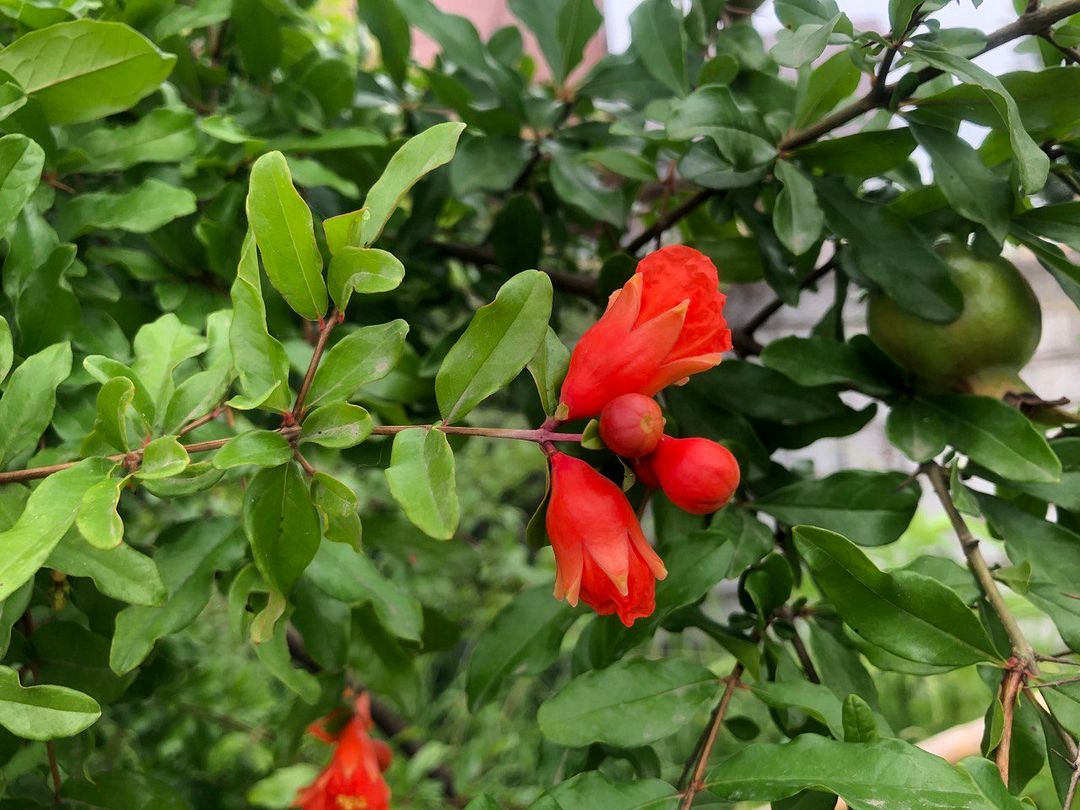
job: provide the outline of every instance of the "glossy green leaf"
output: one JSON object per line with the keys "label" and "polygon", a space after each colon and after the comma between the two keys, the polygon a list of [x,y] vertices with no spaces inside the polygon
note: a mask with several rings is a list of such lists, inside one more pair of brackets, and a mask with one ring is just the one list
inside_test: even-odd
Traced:
{"label": "glossy green leaf", "polygon": [[773,213],[773,226],[780,241],[796,256],[806,252],[817,242],[824,224],[824,215],[817,202],[812,183],[791,163],[781,160],[776,162],[774,170],[783,187],[777,197]]}
{"label": "glossy green leaf", "polygon": [[277,467],[260,471],[251,481],[244,502],[243,522],[256,565],[269,585],[280,593],[287,594],[314,556],[320,541],[320,521],[311,498],[309,486],[298,466],[290,462]]}
{"label": "glossy green leaf", "polygon": [[917,144],[909,129],[903,128],[870,131],[818,141],[796,149],[792,155],[808,168],[817,169],[824,172],[844,174],[859,178],[881,175],[903,163],[913,151]]}
{"label": "glossy green leaf", "polygon": [[79,140],[78,149],[84,162],[79,165],[80,172],[102,172],[120,170],[142,163],[171,163],[180,161],[195,151],[198,144],[197,132],[194,127],[195,115],[189,110],[162,107],[147,114],[129,127],[103,127],[90,132]]}
{"label": "glossy green leaf", "polygon": [[392,157],[380,177],[368,192],[364,205],[371,215],[362,225],[362,246],[368,246],[377,240],[383,229],[405,195],[422,177],[451,160],[455,152],[458,140],[465,125],[461,123],[448,122],[433,126],[407,141]]}
{"label": "glossy green leaf", "polygon": [[60,343],[46,348],[23,361],[10,376],[0,402],[0,466],[6,465],[13,460],[27,456],[51,422],[56,401],[56,388],[67,378],[71,371],[72,353],[68,343]]}
{"label": "glossy green leaf", "polygon": [[217,469],[225,470],[240,466],[249,465],[260,467],[275,467],[285,464],[291,460],[293,453],[292,447],[280,432],[268,430],[252,430],[233,437],[214,455],[212,462]]}
{"label": "glossy green leaf", "polygon": [[311,212],[294,187],[286,160],[280,152],[270,152],[259,158],[252,167],[246,207],[249,221],[269,280],[294,311],[310,320],[318,320],[325,314],[327,307],[327,292],[322,276],[323,264],[315,238]]}
{"label": "glossy green leaf", "polygon": [[862,74],[851,58],[847,51],[843,50],[835,54],[800,79],[798,96],[791,125],[793,129],[801,129],[820,119],[835,107],[838,103],[851,95],[857,87]]}
{"label": "glossy green leaf", "polygon": [[879,737],[878,721],[871,707],[858,694],[850,694],[843,700],[842,709],[843,738],[845,742],[865,743],[873,743],[878,741]]}
{"label": "glossy green leaf", "polygon": [[299,439],[300,443],[309,442],[328,448],[342,449],[354,446],[365,440],[372,432],[374,425],[373,420],[367,410],[359,406],[346,403],[334,403],[317,408],[305,417]]}
{"label": "glossy green leaf", "polygon": [[436,429],[415,428],[402,431],[394,439],[390,465],[386,471],[386,477],[392,494],[411,522],[426,534],[436,539],[445,540],[452,538],[458,526],[459,508],[456,487],[454,457],[445,433]]}
{"label": "glossy green leaf", "polygon": [[807,681],[794,681],[766,682],[753,685],[750,689],[756,697],[769,706],[781,709],[796,709],[824,724],[835,738],[843,740],[845,733],[842,704],[839,698],[825,686]]}
{"label": "glossy green leaf", "polygon": [[935,408],[919,399],[897,401],[892,407],[886,421],[886,434],[890,442],[899,449],[910,459],[918,463],[930,460],[944,449],[948,441],[948,435],[943,421]]}
{"label": "glossy green leaf", "polygon": [[1002,401],[990,397],[955,395],[924,397],[923,402],[933,411],[944,425],[949,444],[975,461],[1002,476],[1024,482],[1041,483],[1053,483],[1060,480],[1062,471],[1061,462],[1051,449],[1041,432],[1020,412]]}
{"label": "glossy green leaf", "polygon": [[817,58],[824,50],[833,31],[840,22],[843,15],[837,14],[825,23],[820,24],[810,23],[800,26],[793,31],[785,29],[780,30],[777,35],[777,42],[772,48],[770,53],[778,64],[791,68],[799,67]]}
{"label": "glossy green leaf", "polygon": [[937,665],[963,666],[998,659],[993,645],[975,616],[955,593],[937,581],[912,572],[887,573],[879,570],[856,546],[840,535],[820,528],[799,525],[794,531],[797,549],[811,570],[817,583],[846,623],[870,642],[894,654],[914,661]]}
{"label": "glossy green leaf", "polygon": [[388,323],[360,328],[352,332],[336,344],[325,354],[313,380],[306,403],[309,409],[322,404],[345,401],[353,396],[361,386],[386,377],[399,361],[405,346],[405,338],[410,326],[403,320],[396,320]]}
{"label": "glossy green leaf", "polygon": [[161,85],[176,63],[176,57],[161,50],[135,30],[121,23],[84,19],[57,24],[25,34],[0,52],[0,69],[11,75],[38,103],[51,124],[74,123],[93,120],[128,109]]}
{"label": "glossy green leaf", "polygon": [[834,473],[822,479],[811,479],[791,484],[771,492],[755,500],[754,507],[788,525],[807,524],[824,528],[849,537],[864,546],[882,545],[897,540],[907,528],[918,506],[920,494],[918,485],[901,472],[882,473],[865,470],[847,470]]}
{"label": "glossy green leaf", "polygon": [[135,377],[142,385],[138,385],[155,404],[159,417],[163,417],[168,403],[175,389],[173,373],[181,363],[204,352],[207,346],[206,340],[193,328],[181,322],[175,314],[169,313],[141,327],[137,333],[133,343],[135,358],[132,369]]}
{"label": "glossy green leaf", "polygon": [[86,491],[109,475],[114,465],[101,459],[87,459],[67,469],[52,474],[33,490],[21,514],[10,528],[0,533],[0,601],[5,599],[35,574],[74,522],[79,506]]}
{"label": "glossy green leaf", "polygon": [[182,794],[166,782],[151,775],[129,770],[115,769],[96,774],[93,781],[83,778],[69,778],[63,782],[62,795],[66,803],[92,810],[180,810],[186,810],[187,804]]}
{"label": "glossy green leaf", "polygon": [[398,86],[403,86],[406,75],[411,46],[410,32],[408,22],[394,0],[372,0],[358,6],[359,17],[379,42],[381,59],[391,77]]}
{"label": "glossy green leaf", "polygon": [[72,239],[94,229],[105,230],[116,230],[140,234],[151,233],[173,221],[196,212],[196,197],[191,191],[153,178],[120,192],[95,192],[78,195],[62,208],[56,224],[57,232],[65,239]]}
{"label": "glossy green leaf", "polygon": [[504,684],[519,675],[532,675],[541,673],[557,659],[563,637],[577,616],[564,602],[553,600],[550,588],[545,585],[522,592],[497,614],[493,622],[480,637],[469,661],[466,679],[466,690],[472,712],[492,699]]}
{"label": "glossy green leaf", "polygon": [[6,229],[15,219],[39,184],[44,163],[45,155],[41,147],[34,141],[21,134],[8,134],[0,138],[0,229]]}
{"label": "glossy green leaf", "polygon": [[561,83],[581,61],[585,46],[600,27],[602,18],[593,0],[560,0],[543,6],[523,0],[511,0],[510,7],[515,15],[526,24],[535,35],[556,82]]}
{"label": "glossy green leaf", "polygon": [[43,685],[24,687],[20,684],[18,673],[9,667],[0,666],[0,725],[19,737],[42,741],[74,736],[94,724],[101,715],[101,709],[97,702],[86,694],[63,686]]}
{"label": "glossy green leaf", "polygon": [[167,596],[167,590],[153,560],[142,553],[124,544],[106,550],[95,548],[73,533],[67,533],[47,559],[46,565],[56,570],[63,571],[70,577],[89,577],[102,594],[132,605],[155,606],[162,604]]}
{"label": "glossy green leaf", "polygon": [[10,327],[6,319],[0,315],[0,384],[4,381],[12,365],[14,357],[12,337]]}
{"label": "glossy green leaf", "polygon": [[[605,669],[587,672],[573,679],[555,695],[542,704],[537,714],[540,729],[546,738],[559,745],[577,747],[597,742],[626,747],[645,745],[668,736],[683,728],[693,718],[719,698],[720,689],[717,677],[699,664],[675,659],[654,661],[639,659],[617,663]],[[634,712],[625,711],[628,704],[634,705]]]}
{"label": "glossy green leaf", "polygon": [[493,302],[478,310],[464,333],[448,353],[436,376],[435,389],[440,411],[447,423],[458,421],[470,412],[477,404],[509,383],[524,369],[544,341],[551,312],[552,288],[550,278],[544,273],[536,270],[519,273],[503,285]]}
{"label": "glossy green leaf", "polygon": [[138,478],[148,480],[155,480],[172,477],[179,474],[189,465],[190,461],[187,451],[175,436],[163,436],[151,441],[143,450],[141,462],[138,470],[133,474]]}
{"label": "glossy green leaf", "polygon": [[560,388],[569,366],[570,352],[561,341],[553,329],[547,327],[543,340],[527,365],[530,374],[535,382],[544,412],[549,416],[553,415],[558,405]]}
{"label": "glossy green leaf", "polygon": [[330,296],[340,310],[345,310],[353,293],[367,294],[387,292],[396,289],[404,278],[405,268],[398,259],[386,251],[368,248],[360,248],[346,245],[334,253],[329,266],[327,280]]}
{"label": "glossy green leaf", "polygon": [[248,403],[259,402],[266,408],[281,411],[289,409],[290,397],[288,382],[289,368],[288,359],[281,343],[268,333],[255,240],[249,229],[245,238],[236,277],[231,288],[231,295],[234,311],[229,334],[230,345],[236,366],[241,391]]}
{"label": "glossy green leaf", "polygon": [[112,549],[120,545],[123,539],[124,525],[118,513],[117,508],[126,479],[120,478],[109,478],[90,487],[83,496],[76,517],[76,525],[80,533],[90,545],[103,550]]}
{"label": "glossy green leaf", "polygon": [[116,450],[123,451],[130,449],[130,438],[128,434],[128,409],[133,403],[135,395],[134,383],[127,377],[116,377],[103,384],[98,393],[96,402],[97,412],[94,427],[95,432],[99,434]]}
{"label": "glossy green leaf", "polygon": [[676,95],[685,95],[688,88],[686,61],[687,40],[683,27],[682,13],[668,0],[645,0],[630,14],[631,46],[641,62],[651,75]]}
{"label": "glossy green leaf", "polygon": [[874,810],[884,803],[892,810],[984,810],[990,808],[1020,810],[1021,802],[1009,796],[1003,804],[991,801],[966,771],[901,740],[883,740],[873,743],[839,742],[808,733],[786,744],[760,743],[747,746],[716,764],[706,779],[705,788],[721,798],[748,801],[769,801],[787,797],[807,788],[830,791],[844,799],[853,810]]}
{"label": "glossy green leaf", "polygon": [[886,371],[875,366],[865,350],[865,346],[854,342],[848,343],[817,337],[804,338],[795,336],[774,339],[764,347],[761,356],[763,364],[782,373],[801,385],[814,386],[833,384],[850,384],[871,395],[886,396],[895,389]]}
{"label": "glossy green leaf", "polygon": [[204,358],[205,368],[183,380],[169,399],[162,424],[164,432],[178,432],[191,421],[208,415],[222,403],[236,374],[229,342],[233,314],[226,309],[207,315],[207,335],[208,351]]}
{"label": "glossy green leaf", "polygon": [[528,810],[574,810],[579,807],[591,810],[675,810],[679,803],[680,796],[671,785],[657,779],[614,780],[600,771],[588,771],[577,775],[558,784],[529,806]]}

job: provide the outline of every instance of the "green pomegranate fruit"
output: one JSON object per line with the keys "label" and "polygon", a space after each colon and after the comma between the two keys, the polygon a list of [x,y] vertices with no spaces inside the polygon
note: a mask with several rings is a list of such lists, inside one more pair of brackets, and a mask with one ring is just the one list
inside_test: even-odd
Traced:
{"label": "green pomegranate fruit", "polygon": [[945,324],[931,322],[900,308],[884,294],[874,292],[869,299],[867,320],[870,337],[890,357],[914,376],[919,387],[927,390],[968,392],[1000,397],[1009,392],[1030,390],[1017,375],[1032,357],[1041,336],[1041,311],[1037,296],[1015,265],[1000,257],[982,259],[963,246],[953,244],[940,247],[939,252],[949,266],[951,279],[963,296],[962,313],[952,322]]}

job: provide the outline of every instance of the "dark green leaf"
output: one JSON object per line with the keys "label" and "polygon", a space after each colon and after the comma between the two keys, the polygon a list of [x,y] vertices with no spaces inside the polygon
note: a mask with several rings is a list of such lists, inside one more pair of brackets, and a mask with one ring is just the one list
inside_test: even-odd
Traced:
{"label": "dark green leaf", "polygon": [[52,419],[56,398],[55,392],[58,385],[67,378],[71,370],[72,354],[69,344],[63,343],[51,346],[24,360],[11,375],[0,402],[0,467],[14,460],[26,457],[35,446]]}
{"label": "dark green leaf", "polygon": [[212,462],[215,468],[225,470],[240,466],[251,465],[262,467],[277,467],[291,460],[293,451],[291,446],[280,432],[267,430],[252,430],[233,437],[214,455]]}
{"label": "dark green leaf", "polygon": [[402,319],[383,324],[358,328],[336,344],[325,355],[314,377],[306,403],[309,409],[322,404],[345,401],[354,395],[361,386],[385,378],[399,361],[405,346],[405,337],[410,327]]}
{"label": "dark green leaf", "polygon": [[630,14],[631,46],[648,72],[676,95],[684,95],[688,88],[686,61],[687,42],[681,12],[668,0],[645,0]]}
{"label": "dark green leaf", "polygon": [[277,467],[261,471],[251,481],[244,502],[244,525],[257,567],[271,587],[286,595],[315,554],[320,541],[320,521],[312,502],[308,484],[299,468],[292,462]]}

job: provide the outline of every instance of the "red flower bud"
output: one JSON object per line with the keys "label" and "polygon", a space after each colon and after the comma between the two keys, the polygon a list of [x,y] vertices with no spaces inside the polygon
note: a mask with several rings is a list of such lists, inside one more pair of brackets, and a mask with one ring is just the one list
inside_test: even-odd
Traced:
{"label": "red flower bud", "polygon": [[599,433],[605,445],[619,456],[637,458],[651,453],[659,443],[663,435],[664,420],[659,405],[652,399],[640,394],[624,394],[612,400],[601,411],[599,423]]}
{"label": "red flower bud", "polygon": [[729,501],[740,483],[740,472],[738,463],[730,451],[722,445],[704,438],[689,438],[677,439],[665,435],[656,451],[645,460],[658,480],[666,496],[681,509],[694,514],[704,514],[716,511]]}
{"label": "red flower bud", "polygon": [[604,315],[582,337],[573,351],[562,389],[558,418],[565,420],[594,416],[610,401],[621,394],[636,393],[651,396],[665,387],[719,364],[723,352],[731,348],[731,334],[722,315],[725,296],[719,292],[717,270],[706,256],[687,246],[668,246],[649,255],[639,263],[636,274],[619,290],[612,294]]}
{"label": "red flower bud", "polygon": [[357,698],[354,717],[337,733],[328,732],[324,722],[312,724],[308,731],[325,741],[337,744],[330,762],[312,784],[300,789],[292,806],[305,810],[389,810],[390,790],[381,774],[390,764],[392,753],[386,744],[371,738],[367,733],[372,726],[369,697],[366,693]]}
{"label": "red flower bud", "polygon": [[546,514],[546,527],[556,558],[555,597],[576,606],[580,599],[602,615],[617,613],[624,625],[631,626],[636,619],[650,615],[655,607],[655,580],[664,578],[667,572],[662,562],[646,541],[634,512],[620,488],[581,460],[556,452],[551,457],[551,495]]}
{"label": "red flower bud", "polygon": [[661,485],[651,461],[656,452],[645,457],[631,459],[631,465],[637,479],[648,488],[655,489],[660,489]]}

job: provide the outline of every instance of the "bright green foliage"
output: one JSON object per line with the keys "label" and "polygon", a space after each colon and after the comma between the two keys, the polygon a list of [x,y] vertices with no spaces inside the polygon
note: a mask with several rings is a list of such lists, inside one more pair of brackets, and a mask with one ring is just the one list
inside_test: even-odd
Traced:
{"label": "bright green foliage", "polygon": [[[954,283],[950,256],[1011,260],[1057,284],[1043,311],[1080,304],[1080,0],[1017,4],[1018,22],[988,33],[978,3],[960,2],[970,27],[948,27],[941,0],[880,2],[881,31],[833,0],[644,0],[629,14],[630,48],[595,60],[596,38],[615,27],[598,0],[509,0],[513,23],[489,34],[430,0],[189,0],[9,0],[0,4],[0,800],[2,808],[288,808],[331,756],[304,728],[321,717],[341,718],[347,688],[370,692],[377,737],[395,749],[386,777],[397,807],[418,810],[665,810],[733,803],[795,808],[980,808],[1061,807],[1074,779],[1080,691],[1072,681],[1080,643],[1080,440],[1075,413],[1053,401],[1078,392],[1068,379],[1036,392],[992,372],[954,381],[900,366],[861,327],[866,296],[941,330],[987,285]],[[649,250],[680,242],[717,263],[735,345],[722,364],[660,394],[668,434],[719,440],[739,459],[741,487],[713,516],[688,515],[645,487],[599,442],[595,423],[553,424],[573,346]],[[565,434],[554,442],[622,486],[668,573],[655,587],[655,609],[626,628],[616,617],[554,599],[541,426]],[[1005,733],[1002,679],[1032,651],[1059,658],[1025,662],[1050,714],[1024,693],[1014,702],[1008,787],[992,761]],[[950,764],[911,743],[985,716],[983,755]],[[983,52],[1018,47],[1026,69],[995,77]],[[793,335],[772,316],[798,306],[818,319]],[[421,64],[409,52],[416,31],[435,42],[436,57]],[[783,30],[766,38],[756,30],[772,14]],[[1030,319],[997,333],[1038,335]]]}

